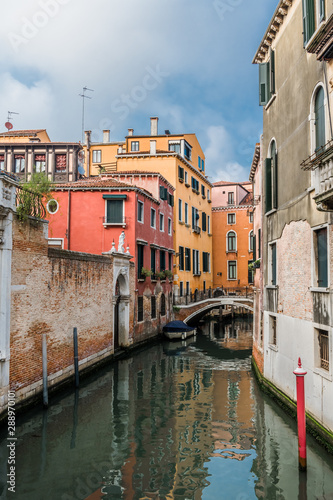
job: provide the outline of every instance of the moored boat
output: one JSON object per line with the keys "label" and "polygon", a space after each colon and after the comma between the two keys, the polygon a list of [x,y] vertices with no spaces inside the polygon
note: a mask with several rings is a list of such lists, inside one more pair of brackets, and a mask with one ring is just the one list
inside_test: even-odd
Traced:
{"label": "moored boat", "polygon": [[181,339],[183,340],[196,334],[196,329],[188,325],[182,321],[176,320],[177,321],[172,321],[167,324],[163,327],[163,333],[169,340]]}

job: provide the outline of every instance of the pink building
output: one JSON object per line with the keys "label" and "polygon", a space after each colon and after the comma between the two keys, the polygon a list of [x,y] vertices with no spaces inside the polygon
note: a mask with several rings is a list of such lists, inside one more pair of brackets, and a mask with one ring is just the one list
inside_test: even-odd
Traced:
{"label": "pink building", "polygon": [[127,173],[125,183],[109,176],[91,178],[73,183],[58,185],[53,192],[53,199],[47,203],[49,226],[49,244],[69,250],[96,254],[109,253],[113,247],[117,252],[120,235],[124,233],[124,247],[133,257],[136,268],[135,333],[137,341],[154,335],[166,323],[171,319],[172,305],[173,233],[173,197],[174,189],[162,175],[153,173],[136,175]]}

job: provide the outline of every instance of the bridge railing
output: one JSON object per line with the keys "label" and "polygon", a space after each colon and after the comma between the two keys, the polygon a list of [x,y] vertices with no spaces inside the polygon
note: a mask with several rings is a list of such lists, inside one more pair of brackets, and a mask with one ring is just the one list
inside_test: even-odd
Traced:
{"label": "bridge railing", "polygon": [[204,292],[196,290],[195,292],[190,291],[190,293],[180,296],[174,295],[174,305],[187,305],[205,300],[212,298],[226,297],[231,296],[244,297],[248,298],[253,296],[253,288],[249,286],[244,287],[238,287],[218,288],[214,289],[214,290],[210,288]]}

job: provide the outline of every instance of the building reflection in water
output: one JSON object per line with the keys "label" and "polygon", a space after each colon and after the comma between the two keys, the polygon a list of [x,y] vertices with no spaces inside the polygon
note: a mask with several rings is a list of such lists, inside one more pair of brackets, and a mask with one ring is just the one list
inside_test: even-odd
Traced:
{"label": "building reflection in water", "polygon": [[[308,449],[308,463],[312,465],[305,483],[303,476],[298,479],[297,442],[295,424],[259,392],[251,372],[248,330],[252,328],[236,320],[230,324],[214,326],[214,322],[206,323],[197,338],[178,343],[165,343],[154,346],[127,359],[113,364],[112,368],[82,384],[78,392],[63,397],[46,412],[35,411],[18,424],[17,468],[20,472],[20,480],[17,485],[16,499],[33,500],[40,498],[68,500],[77,499],[96,500],[100,498],[134,500],[151,498],[172,500],[282,498],[306,498],[306,491],[311,498],[333,491],[333,460],[321,451]],[[5,452],[5,440],[0,449],[2,459]],[[7,479],[2,475],[2,488]]]}

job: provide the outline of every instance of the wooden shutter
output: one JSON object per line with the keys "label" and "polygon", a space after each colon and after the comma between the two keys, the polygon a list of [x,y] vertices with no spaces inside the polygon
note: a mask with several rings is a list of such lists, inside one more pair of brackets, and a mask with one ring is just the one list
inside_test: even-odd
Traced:
{"label": "wooden shutter", "polygon": [[277,208],[278,206],[278,156],[276,150],[275,151],[274,156],[272,160],[273,160],[273,199],[272,208]]}
{"label": "wooden shutter", "polygon": [[272,208],[272,184],[271,163],[271,158],[266,158],[265,161],[265,213],[269,212]]}
{"label": "wooden shutter", "polygon": [[270,99],[271,95],[275,94],[275,52],[272,50],[270,50],[270,95],[269,97]]}
{"label": "wooden shutter", "polygon": [[317,251],[318,267],[317,265],[318,273],[318,287],[328,287],[328,272],[327,249],[327,231],[326,227],[316,231],[317,237]]}
{"label": "wooden shutter", "polygon": [[310,39],[313,34],[315,30],[315,21],[314,4],[314,0],[302,0],[303,12],[303,35],[304,47]]}
{"label": "wooden shutter", "polygon": [[202,212],[202,230],[205,231],[206,231],[207,224],[206,223],[206,213],[204,212]]}
{"label": "wooden shutter", "polygon": [[154,275],[156,271],[156,264],[155,249],[151,249],[151,271],[152,271]]}
{"label": "wooden shutter", "polygon": [[107,223],[123,223],[123,200],[107,200]]}
{"label": "wooden shutter", "polygon": [[253,261],[256,261],[257,260],[256,253],[256,235],[253,235]]}
{"label": "wooden shutter", "polygon": [[259,105],[264,107],[267,103],[269,99],[270,91],[269,86],[270,88],[270,76],[269,63],[263,63],[259,64]]}
{"label": "wooden shutter", "polygon": [[276,244],[273,244],[271,247],[271,251],[272,253],[271,255],[272,259],[272,285],[276,285]]}
{"label": "wooden shutter", "polygon": [[322,87],[320,87],[316,95],[315,104],[315,126],[316,146],[315,150],[317,151],[325,145],[325,119],[324,96],[324,91]]}

